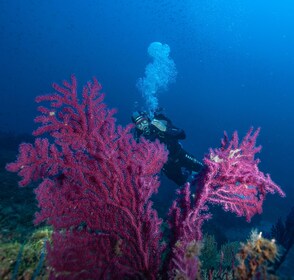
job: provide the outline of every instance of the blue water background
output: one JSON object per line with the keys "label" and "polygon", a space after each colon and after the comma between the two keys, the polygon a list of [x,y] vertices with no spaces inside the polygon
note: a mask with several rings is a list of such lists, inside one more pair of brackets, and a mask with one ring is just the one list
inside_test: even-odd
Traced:
{"label": "blue water background", "polygon": [[141,96],[136,87],[137,79],[143,76],[146,65],[151,61],[146,51],[151,42],[158,41],[170,45],[171,55],[176,64],[178,72],[177,82],[171,85],[168,91],[160,94],[159,102],[173,122],[187,132],[187,138],[183,143],[186,149],[200,159],[212,147],[218,147],[224,130],[230,134],[237,129],[241,138],[251,126],[262,128],[257,142],[262,145],[260,170],[270,175],[287,193],[287,199],[270,196],[265,205],[265,214],[273,219],[286,215],[293,203],[294,196],[293,187],[294,99],[294,5],[293,1],[237,0],[171,0],[104,0],[79,0],[1,0],[0,5],[0,130],[5,132],[30,133],[35,127],[33,120],[36,115],[35,96],[51,92],[51,83],[69,79],[73,72],[81,85],[95,75],[102,84],[108,106],[117,108],[117,122],[124,125],[130,122],[130,115],[136,102],[143,104]]}

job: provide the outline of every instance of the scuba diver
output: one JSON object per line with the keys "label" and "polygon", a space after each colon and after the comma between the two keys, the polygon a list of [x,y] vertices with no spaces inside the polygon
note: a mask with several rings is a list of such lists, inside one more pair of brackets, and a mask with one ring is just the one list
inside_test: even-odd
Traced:
{"label": "scuba diver", "polygon": [[135,125],[134,137],[138,143],[141,136],[151,141],[155,141],[157,139],[164,144],[169,152],[168,159],[162,169],[165,175],[179,186],[181,186],[192,179],[194,175],[202,170],[203,166],[196,158],[184,150],[178,140],[186,139],[186,135],[183,129],[175,127],[167,117],[161,113],[155,112],[153,120],[149,118],[146,112],[135,111],[132,115],[132,121]]}

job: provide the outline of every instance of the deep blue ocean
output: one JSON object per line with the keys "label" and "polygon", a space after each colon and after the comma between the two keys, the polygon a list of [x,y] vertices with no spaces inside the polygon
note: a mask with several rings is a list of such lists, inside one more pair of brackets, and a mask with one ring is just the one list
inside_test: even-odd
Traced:
{"label": "deep blue ocean", "polygon": [[[259,155],[261,172],[270,174],[272,179],[286,192],[287,198],[281,198],[277,195],[268,195],[264,207],[264,212],[260,219],[273,223],[280,217],[285,218],[293,205],[294,131],[294,2],[289,0],[180,0],[84,0],[0,0],[0,131],[4,133],[31,133],[36,127],[33,120],[37,114],[35,96],[52,92],[51,83],[70,79],[71,73],[76,75],[80,86],[95,76],[102,85],[107,105],[118,110],[116,116],[118,124],[126,125],[131,122],[131,113],[139,106],[144,108],[144,98],[136,85],[139,78],[144,76],[146,66],[152,61],[147,51],[152,41],[169,45],[171,58],[175,63],[177,74],[175,82],[169,84],[166,90],[159,91],[157,96],[159,104],[175,125],[184,129],[188,138],[182,142],[185,149],[201,160],[210,148],[217,148],[225,130],[230,136],[236,129],[241,139],[251,126],[262,129],[256,143],[263,147]],[[158,198],[159,202],[173,197],[176,186],[163,177],[164,182]]]}

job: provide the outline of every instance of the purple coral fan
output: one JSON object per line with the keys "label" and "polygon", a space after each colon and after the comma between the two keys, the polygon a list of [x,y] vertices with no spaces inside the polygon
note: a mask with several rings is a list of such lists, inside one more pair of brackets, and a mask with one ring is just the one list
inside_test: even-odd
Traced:
{"label": "purple coral fan", "polygon": [[[167,151],[159,142],[151,143],[143,140],[137,144],[130,133],[131,125],[124,128],[115,125],[114,110],[107,110],[100,92],[102,86],[95,80],[84,87],[82,93],[83,102],[79,103],[76,78],[72,76],[71,83],[63,82],[63,87],[54,83],[55,94],[37,97],[37,102],[49,101],[49,107],[38,107],[41,114],[34,120],[42,124],[33,134],[38,137],[33,144],[21,144],[17,161],[7,165],[7,170],[17,172],[23,179],[19,182],[22,187],[33,181],[42,180],[36,191],[40,212],[36,214],[35,223],[45,221],[54,228],[52,247],[48,247],[48,260],[53,269],[51,277],[59,279],[100,279],[104,277],[114,279],[128,276],[135,277],[140,275],[150,279],[155,279],[159,269],[161,255],[163,248],[159,242],[162,236],[160,229],[161,222],[152,206],[150,196],[157,191],[159,184],[157,175],[167,158]],[[48,134],[47,138],[39,137]]]}
{"label": "purple coral fan", "polygon": [[[261,147],[255,147],[259,129],[253,133],[251,128],[239,145],[237,132],[230,141],[225,133],[221,148],[211,149],[204,159],[205,167],[197,181],[197,188],[192,196],[190,184],[180,190],[169,212],[169,221],[171,237],[165,252],[166,246],[161,243],[162,235],[160,228],[162,221],[152,207],[151,195],[157,192],[159,185],[158,174],[167,159],[167,150],[157,141],[151,143],[143,139],[138,144],[133,138],[131,132],[132,124],[126,127],[116,126],[113,116],[116,110],[108,110],[103,102],[104,95],[100,93],[101,87],[96,79],[84,86],[82,92],[82,102],[79,102],[76,77],[72,75],[71,83],[64,81],[62,86],[53,83],[54,93],[46,96],[37,97],[37,102],[49,102],[49,107],[39,106],[40,115],[34,120],[42,125],[33,133],[37,137],[34,144],[21,144],[17,161],[7,165],[7,170],[18,173],[22,178],[20,186],[28,185],[32,181],[41,181],[36,191],[40,212],[36,214],[35,223],[46,222],[54,228],[52,243],[48,248],[47,260],[51,268],[51,278],[58,279],[154,279],[172,277],[187,279],[195,279],[199,274],[199,256],[203,222],[211,217],[209,210],[209,204],[220,204],[225,211],[230,211],[240,216],[245,216],[248,221],[256,214],[262,212],[262,205],[267,193],[278,193],[284,197],[284,192],[272,181],[269,175],[264,175],[258,168],[259,159],[253,159]],[[162,265],[161,259],[164,252],[166,256]]]}

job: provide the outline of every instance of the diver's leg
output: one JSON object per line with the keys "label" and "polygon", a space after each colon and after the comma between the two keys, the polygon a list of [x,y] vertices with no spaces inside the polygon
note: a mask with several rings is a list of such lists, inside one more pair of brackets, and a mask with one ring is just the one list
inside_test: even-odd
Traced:
{"label": "diver's leg", "polygon": [[182,164],[182,166],[186,168],[191,171],[197,172],[198,173],[202,170],[203,166],[203,164],[195,158],[195,157],[184,150],[183,151],[183,148],[180,156],[180,160]]}
{"label": "diver's leg", "polygon": [[181,165],[177,164],[180,162],[177,163],[169,164],[164,165],[163,171],[168,178],[173,181],[179,186],[181,186],[185,184],[187,180],[187,176],[184,175],[182,171]]}

